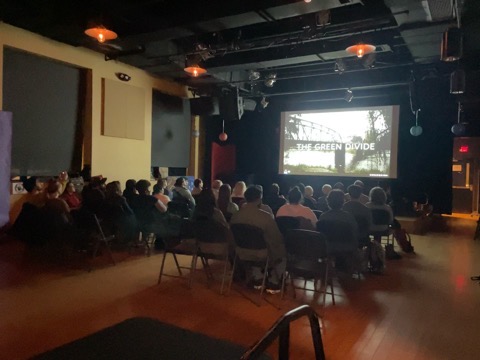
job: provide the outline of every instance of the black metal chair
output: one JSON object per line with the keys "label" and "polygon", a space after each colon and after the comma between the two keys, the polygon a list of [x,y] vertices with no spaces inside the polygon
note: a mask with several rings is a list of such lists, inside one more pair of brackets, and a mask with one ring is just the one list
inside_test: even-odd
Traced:
{"label": "black metal chair", "polygon": [[[198,257],[201,259],[207,278],[208,285],[210,285],[211,280],[213,280],[213,275],[209,264],[209,260],[219,260],[224,262],[222,281],[220,294],[223,294],[225,281],[227,274],[227,269],[229,265],[229,250],[228,235],[229,229],[222,224],[212,219],[200,218],[194,221],[195,236],[197,241],[198,250],[195,256],[193,269],[195,270]],[[230,276],[234,276],[232,271]]]}
{"label": "black metal chair", "polygon": [[360,276],[360,256],[357,236],[355,229],[351,223],[345,221],[333,219],[325,219],[321,218],[317,223],[317,231],[326,235],[328,247],[329,255],[335,259],[335,268],[343,268],[344,271],[355,273]]}
{"label": "black metal chair", "polygon": [[[375,226],[383,226],[386,230],[378,231],[370,231],[370,235],[373,236],[374,240],[381,242],[382,237],[386,237],[386,244],[388,245],[390,242],[391,229],[390,228],[391,223],[390,222],[390,215],[389,211],[382,209],[371,209],[372,217],[372,224]],[[393,245],[393,238],[392,243]]]}
{"label": "black metal chair", "polygon": [[300,220],[298,217],[284,216],[280,216],[282,217],[277,217],[275,220],[280,231],[284,237],[285,237],[288,231],[292,229],[299,229],[300,227]]}
{"label": "black metal chair", "polygon": [[[285,243],[287,254],[287,260],[286,273],[283,278],[282,285],[282,298],[285,292],[286,278],[289,277],[295,296],[296,294],[295,290],[298,289],[317,292],[323,295],[322,304],[324,307],[327,293],[331,295],[333,304],[335,304],[334,290],[331,275],[331,260],[328,253],[327,239],[325,235],[319,232],[306,230],[289,230],[285,239]],[[294,279],[301,279],[305,280],[303,288],[295,286]],[[312,280],[314,285],[313,290],[306,287],[306,281]],[[317,282],[319,279],[322,283],[321,287],[317,290]],[[326,290],[330,284],[330,293]]]}
{"label": "black metal chair", "polygon": [[[193,280],[194,267],[198,249],[197,243],[194,237],[193,222],[184,218],[181,227],[181,235],[162,238],[164,245],[164,252],[162,260],[157,284],[160,284],[163,276],[178,278],[184,278],[181,269],[189,269],[188,287],[190,288]],[[179,275],[165,274],[164,269],[167,254],[171,253],[173,257]],[[189,267],[184,266],[180,266],[177,257],[177,255],[191,256],[191,262]]]}
{"label": "black metal chair", "polygon": [[[231,224],[231,230],[233,234],[235,245],[235,254],[232,272],[234,272],[238,261],[247,266],[257,266],[263,268],[263,275],[259,301],[254,303],[259,306],[262,299],[267,277],[269,263],[269,259],[267,246],[262,229],[248,224]],[[233,277],[233,275],[230,280],[229,289],[231,288]]]}

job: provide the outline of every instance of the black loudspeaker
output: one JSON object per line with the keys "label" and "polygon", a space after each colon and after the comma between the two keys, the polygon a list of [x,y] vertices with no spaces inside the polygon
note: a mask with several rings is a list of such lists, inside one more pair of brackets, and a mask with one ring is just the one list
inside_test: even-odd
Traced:
{"label": "black loudspeaker", "polygon": [[195,98],[190,99],[190,107],[191,115],[205,116],[216,115],[220,115],[219,107],[219,103],[218,98],[212,97],[201,97]]}
{"label": "black loudspeaker", "polygon": [[225,121],[236,121],[240,120],[244,113],[243,98],[239,96],[239,91],[237,87],[232,88],[224,89],[222,91],[222,95],[220,99],[220,114]]}

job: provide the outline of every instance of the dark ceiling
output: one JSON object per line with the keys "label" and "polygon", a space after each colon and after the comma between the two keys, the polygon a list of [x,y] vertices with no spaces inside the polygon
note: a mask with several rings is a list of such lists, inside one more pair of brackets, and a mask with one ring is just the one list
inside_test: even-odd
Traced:
{"label": "dark ceiling", "polygon": [[[369,90],[381,94],[385,88],[405,87],[413,70],[418,78],[446,76],[459,64],[440,62],[439,57],[442,32],[457,23],[454,0],[313,0],[309,3],[299,0],[250,0],[236,1],[214,0],[203,1],[169,0],[93,0],[76,1],[54,0],[16,0],[1,2],[0,19],[7,23],[73,46],[82,46],[105,54],[107,59],[118,60],[142,69],[156,76],[172,78],[188,85],[199,93],[210,93],[227,84],[238,86],[245,97],[271,96],[320,94],[352,88],[358,91]],[[465,39],[465,56],[461,63],[472,71],[479,70],[478,59],[480,48],[479,0],[458,0]],[[93,24],[101,24],[117,32],[120,37],[102,45],[84,34],[84,30]],[[193,80],[183,72],[185,56],[200,55],[209,74]],[[376,45],[376,53],[360,59],[347,53],[344,48],[361,42]],[[264,79],[274,73],[278,79],[273,87],[266,86]],[[334,71],[337,59],[342,59],[345,69],[343,73]],[[257,80],[249,79],[250,71],[258,71],[261,77]]]}

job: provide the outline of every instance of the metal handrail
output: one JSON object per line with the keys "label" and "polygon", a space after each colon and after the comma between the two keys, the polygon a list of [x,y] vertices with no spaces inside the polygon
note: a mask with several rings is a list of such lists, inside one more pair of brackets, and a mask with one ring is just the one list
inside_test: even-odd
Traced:
{"label": "metal handrail", "polygon": [[272,343],[278,336],[279,339],[279,360],[289,360],[290,323],[300,318],[305,316],[309,318],[310,325],[316,360],[325,360],[322,338],[317,313],[308,305],[304,305],[291,310],[283,315],[268,331],[265,335],[245,352],[241,358],[241,360],[253,360],[258,358]]}

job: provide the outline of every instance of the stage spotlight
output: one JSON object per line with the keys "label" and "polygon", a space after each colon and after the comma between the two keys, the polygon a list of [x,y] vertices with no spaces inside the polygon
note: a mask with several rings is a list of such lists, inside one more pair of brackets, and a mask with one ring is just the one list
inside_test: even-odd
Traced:
{"label": "stage spotlight", "polygon": [[249,75],[249,80],[251,81],[255,81],[259,79],[260,77],[260,72],[254,70],[250,70]]}
{"label": "stage spotlight", "polygon": [[269,87],[273,87],[277,79],[276,80],[277,74],[275,73],[271,73],[271,74],[266,75],[265,86]]}
{"label": "stage spotlight", "polygon": [[268,106],[269,102],[266,99],[266,97],[263,97],[261,101],[260,102],[260,103],[263,109],[264,107],[264,109]]}
{"label": "stage spotlight", "polygon": [[367,54],[364,58],[363,66],[368,69],[374,68],[375,67],[376,57],[376,53],[369,53],[371,54]]}
{"label": "stage spotlight", "polygon": [[463,94],[465,91],[465,78],[466,78],[464,70],[460,69],[458,69],[451,73],[450,80],[450,93],[453,94]]}
{"label": "stage spotlight", "polygon": [[345,91],[344,100],[350,103],[353,99],[353,94],[352,90],[348,89]]}

